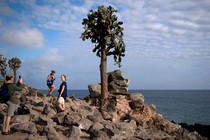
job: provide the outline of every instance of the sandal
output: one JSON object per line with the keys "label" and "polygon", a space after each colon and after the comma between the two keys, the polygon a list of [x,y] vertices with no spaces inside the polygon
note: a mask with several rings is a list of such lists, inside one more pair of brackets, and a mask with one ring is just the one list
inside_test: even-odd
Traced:
{"label": "sandal", "polygon": [[2,132],[3,135],[8,135],[12,134],[11,131],[7,131],[9,132]]}
{"label": "sandal", "polygon": [[3,135],[9,135],[9,131],[7,132],[2,132]]}

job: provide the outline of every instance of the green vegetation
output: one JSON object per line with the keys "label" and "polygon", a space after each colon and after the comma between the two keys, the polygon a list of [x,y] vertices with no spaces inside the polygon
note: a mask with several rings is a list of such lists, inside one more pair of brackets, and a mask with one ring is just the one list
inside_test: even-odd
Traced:
{"label": "green vegetation", "polygon": [[0,56],[0,68],[1,74],[4,78],[6,75],[6,69],[7,65],[6,62],[8,60],[1,55]]}
{"label": "green vegetation", "polygon": [[[21,62],[19,58],[15,57],[13,58],[12,58],[8,60],[9,68],[13,70],[14,74],[14,83],[16,83],[16,74],[17,70],[21,67]],[[0,68],[1,74],[4,78],[6,75],[6,71],[7,63],[6,65],[7,59],[5,58],[1,55],[0,56]]]}
{"label": "green vegetation", "polygon": [[124,28],[120,26],[124,23],[120,21],[119,22],[117,17],[114,13],[118,11],[113,8],[114,7],[108,6],[110,7],[99,6],[97,11],[95,11],[91,10],[89,14],[88,12],[87,18],[83,19],[82,25],[84,25],[84,32],[82,33],[80,38],[84,41],[87,39],[91,39],[91,42],[95,44],[95,49],[94,47],[93,52],[96,52],[96,55],[101,58],[100,68],[101,82],[102,106],[108,98],[108,92],[107,71],[107,56],[112,55],[113,55],[115,63],[116,64],[120,67],[121,65],[121,60],[125,55],[125,44],[123,40],[123,32]]}

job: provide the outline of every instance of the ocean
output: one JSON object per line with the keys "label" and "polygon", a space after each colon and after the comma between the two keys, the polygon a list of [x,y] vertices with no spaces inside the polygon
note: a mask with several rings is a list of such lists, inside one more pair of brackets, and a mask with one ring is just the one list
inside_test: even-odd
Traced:
{"label": "ocean", "polygon": [[[160,114],[162,114],[164,118],[177,123],[183,123],[192,124],[199,123],[205,125],[210,125],[210,90],[129,90],[129,93],[141,93],[143,94],[145,99],[145,103],[152,104],[156,105],[156,111]],[[68,96],[72,96],[73,95],[78,98],[83,98],[90,94],[89,93],[88,90],[69,90],[68,92]],[[55,90],[52,95],[58,96],[58,92]],[[42,92],[47,93],[47,90],[41,90]]]}

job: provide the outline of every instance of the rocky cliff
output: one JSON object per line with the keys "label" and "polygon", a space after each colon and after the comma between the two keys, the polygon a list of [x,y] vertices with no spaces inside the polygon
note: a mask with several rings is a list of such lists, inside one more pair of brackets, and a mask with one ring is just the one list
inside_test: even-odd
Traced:
{"label": "rocky cliff", "polygon": [[[72,97],[68,97],[66,103],[66,110],[62,112],[59,112],[56,107],[56,103],[57,97],[47,97],[35,89],[25,86],[22,92],[18,92],[20,100],[22,106],[28,107],[29,113],[22,108],[16,110],[16,115],[12,117],[10,130],[15,133],[9,136],[0,135],[0,139],[10,139],[33,140],[70,140],[68,139],[77,140],[84,140],[88,139],[93,140],[106,140],[110,139],[115,140],[135,140],[139,139],[148,140],[177,140],[181,139],[192,140],[206,140],[207,138],[201,136],[196,132],[190,132],[186,129],[165,119],[162,115],[157,113],[155,105],[145,103],[144,96],[140,93],[127,94],[129,80],[125,79],[120,71],[115,71],[109,74],[109,88],[110,94],[108,102],[103,106],[101,112],[99,112],[98,99],[100,96],[100,84],[93,84],[89,86],[90,95],[84,99],[76,99]],[[0,126],[2,127],[7,105],[3,104],[0,104]]]}

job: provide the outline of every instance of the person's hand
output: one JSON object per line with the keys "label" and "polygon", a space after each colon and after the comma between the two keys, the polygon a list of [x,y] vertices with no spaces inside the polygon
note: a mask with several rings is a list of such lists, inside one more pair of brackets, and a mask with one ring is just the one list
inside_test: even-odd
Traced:
{"label": "person's hand", "polygon": [[22,84],[22,78],[17,81]]}

